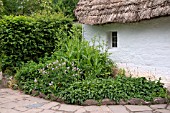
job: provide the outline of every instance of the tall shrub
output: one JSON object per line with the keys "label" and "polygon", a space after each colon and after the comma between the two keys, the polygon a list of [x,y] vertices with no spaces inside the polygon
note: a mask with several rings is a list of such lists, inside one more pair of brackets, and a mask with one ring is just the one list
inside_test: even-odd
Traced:
{"label": "tall shrub", "polygon": [[63,12],[64,15],[72,18],[76,19],[74,14],[74,10],[79,0],[58,0],[55,2],[56,4],[55,8],[56,12]]}
{"label": "tall shrub", "polygon": [[22,63],[29,61],[29,60],[38,61],[38,58],[43,57],[46,53],[49,55],[53,53],[56,47],[58,47],[57,44],[62,39],[58,39],[58,35],[57,33],[61,28],[66,34],[71,26],[71,20],[61,15],[57,14],[56,15],[46,16],[27,17],[25,16],[4,16],[0,21],[0,47],[2,63],[2,71],[4,72],[9,70],[11,74],[15,73],[15,70],[22,65]]}

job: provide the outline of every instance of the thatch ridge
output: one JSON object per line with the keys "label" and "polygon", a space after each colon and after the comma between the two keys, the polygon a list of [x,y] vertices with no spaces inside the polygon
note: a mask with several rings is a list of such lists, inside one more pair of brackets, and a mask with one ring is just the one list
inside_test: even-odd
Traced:
{"label": "thatch ridge", "polygon": [[79,22],[85,24],[89,24],[93,25],[97,24],[116,23],[120,23],[137,22],[143,20],[149,19],[157,17],[165,16],[169,16],[170,14],[170,0],[80,0],[77,5],[76,9],[75,10],[75,14]]}

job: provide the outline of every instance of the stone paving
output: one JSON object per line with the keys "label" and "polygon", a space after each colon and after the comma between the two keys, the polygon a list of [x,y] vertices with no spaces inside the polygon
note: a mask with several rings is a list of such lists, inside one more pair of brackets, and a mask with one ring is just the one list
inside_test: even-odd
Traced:
{"label": "stone paving", "polygon": [[18,91],[13,90],[9,89],[0,89],[0,113],[170,113],[170,105],[165,104],[153,105],[148,106],[144,105],[117,105],[99,106],[83,106],[73,105],[61,104],[57,102],[53,102],[39,98],[30,96],[31,95],[26,95]]}

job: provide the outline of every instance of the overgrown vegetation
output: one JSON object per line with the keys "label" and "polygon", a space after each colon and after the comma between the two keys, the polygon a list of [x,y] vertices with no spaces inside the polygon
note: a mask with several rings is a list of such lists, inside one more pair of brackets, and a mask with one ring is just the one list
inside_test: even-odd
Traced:
{"label": "overgrown vegetation", "polygon": [[[113,78],[113,69],[117,66],[108,58],[109,54],[106,49],[103,49],[104,43],[94,46],[96,40],[92,40],[93,44],[91,45],[81,37],[81,26],[77,26],[71,22],[75,19],[73,11],[78,0],[11,0],[0,0],[0,52],[1,50],[0,59],[0,65],[2,68],[3,73],[10,75],[15,75],[13,79],[9,82],[9,86],[16,89],[18,88],[28,94],[36,95],[40,95],[46,98],[53,99],[57,97],[64,100],[65,102],[73,104],[81,104],[88,99],[93,99],[99,101],[106,98],[119,102],[120,99],[127,100],[134,98],[144,99],[146,101],[151,101],[156,97],[166,98],[167,94],[166,90],[160,82],[160,80],[156,81],[151,81],[144,78],[138,78],[126,77],[125,72],[119,72],[116,77],[115,74]],[[15,15],[13,16],[3,16],[5,15]],[[16,16],[21,15],[23,16]]]}
{"label": "overgrown vegetation", "polygon": [[26,93],[31,94],[35,94],[32,92],[37,92],[36,95],[41,94],[46,95],[46,98],[51,98],[55,97],[62,98],[65,102],[73,104],[82,104],[85,100],[89,99],[93,99],[99,101],[103,99],[108,98],[117,102],[121,99],[127,100],[133,98],[138,98],[143,99],[146,101],[152,101],[156,97],[161,97],[166,98],[167,96],[166,90],[160,82],[161,81],[151,81],[144,78],[138,78],[126,77],[124,72],[120,72],[114,79],[112,76],[112,69],[115,65],[108,57],[109,55],[106,49],[103,53],[100,52],[102,45],[96,46],[90,46],[88,42],[84,40],[80,40],[81,35],[77,33],[75,27],[69,33],[69,37],[64,34],[60,35],[65,38],[64,43],[61,43],[61,48],[57,51],[50,57],[46,57],[43,59],[41,59],[39,63],[31,62],[27,64],[19,71],[17,73],[15,77],[17,81],[18,87]]}
{"label": "overgrown vegetation", "polygon": [[71,27],[71,20],[67,18],[66,18],[60,14],[56,14],[58,15],[41,16],[32,17],[20,16],[14,16],[16,17],[10,16],[4,16],[0,21],[0,45],[2,68],[3,73],[8,73],[8,75],[13,75],[19,67],[21,67],[22,63],[26,63],[27,61],[32,60],[38,62],[38,58],[44,57],[46,53],[47,54],[50,55],[59,47],[58,43],[61,37],[57,33],[61,30],[63,31],[62,32],[67,34]]}
{"label": "overgrown vegetation", "polygon": [[[65,35],[67,34],[60,35],[66,40],[62,40],[61,45],[62,45],[60,49],[55,52],[54,53],[51,57],[46,57],[43,59],[41,59],[39,64],[34,62],[29,63],[25,66],[19,71],[17,72],[16,77],[17,80],[20,88],[25,90],[25,92],[29,92],[33,90],[36,90],[36,88],[39,88],[40,92],[43,92],[40,90],[44,90],[45,86],[51,89],[48,84],[53,83],[54,85],[54,89],[53,87],[52,92],[56,94],[66,88],[72,83],[77,81],[81,81],[85,79],[90,78],[92,79],[98,77],[106,78],[112,74],[112,71],[113,63],[109,58],[108,60],[108,55],[107,51],[102,53],[99,51],[99,47],[91,46],[90,47],[88,42],[84,40],[80,40],[81,36],[81,34],[77,34],[77,29],[73,27],[72,31],[69,32],[69,36]],[[34,85],[39,85],[42,84],[44,88],[36,86]],[[46,90],[42,93],[49,94],[48,90]],[[35,80],[38,81],[38,84],[34,82]],[[42,81],[46,81],[47,84],[43,84],[45,83]],[[27,88],[23,87],[28,87],[28,90]],[[34,86],[29,86],[32,85]]]}
{"label": "overgrown vegetation", "polygon": [[76,5],[78,2],[78,0],[0,0],[0,16],[5,15],[16,15],[14,16],[21,15],[26,15],[28,16],[38,14],[46,14],[63,13],[65,17],[66,16],[70,18],[75,19],[75,17],[73,11],[75,9]]}
{"label": "overgrown vegetation", "polygon": [[77,3],[78,3],[79,0],[57,0],[55,7],[55,11],[58,12],[63,12],[64,15],[74,19],[76,19],[76,18],[73,12],[75,8]]}
{"label": "overgrown vegetation", "polygon": [[159,82],[161,81],[154,82],[156,81],[149,81],[142,77],[143,78],[137,78],[127,77],[123,75],[119,75],[114,78],[115,79],[111,78],[103,79],[104,78],[88,79],[87,79],[83,81],[79,81],[75,82],[72,84],[66,89],[61,92],[60,93],[60,97],[67,101],[66,102],[74,104],[77,103],[82,104],[85,100],[89,99],[93,99],[99,101],[99,102],[103,99],[108,98],[117,102],[118,102],[122,99],[125,100],[129,100],[133,98],[136,98],[143,99],[146,101],[151,101],[156,97],[161,97],[165,98],[167,95],[166,96],[166,91],[163,87],[163,85]]}

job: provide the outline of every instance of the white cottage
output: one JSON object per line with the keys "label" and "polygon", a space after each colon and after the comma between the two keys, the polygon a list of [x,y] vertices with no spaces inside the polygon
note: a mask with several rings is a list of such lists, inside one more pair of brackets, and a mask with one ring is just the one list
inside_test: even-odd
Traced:
{"label": "white cottage", "polygon": [[75,14],[79,22],[83,24],[83,35],[86,39],[90,41],[94,36],[99,39],[107,42],[107,46],[112,54],[111,59],[117,63],[119,67],[123,67],[130,73],[134,75],[141,76],[153,77],[157,78],[161,77],[164,83],[170,83],[170,0],[80,0],[75,10]]}

